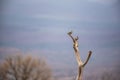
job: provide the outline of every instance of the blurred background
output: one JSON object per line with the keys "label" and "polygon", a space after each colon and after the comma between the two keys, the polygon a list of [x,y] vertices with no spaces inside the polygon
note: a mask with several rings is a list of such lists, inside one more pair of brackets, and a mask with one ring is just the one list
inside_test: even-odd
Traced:
{"label": "blurred background", "polygon": [[[120,39],[120,1],[118,0],[1,0],[0,3],[0,63],[6,56],[10,55],[19,54],[36,56],[45,59],[50,66],[55,80],[72,80],[76,77],[77,71],[77,65],[75,57],[73,48],[72,47],[72,41],[68,35],[66,33],[72,30],[74,36],[78,36],[79,38],[79,48],[81,55],[82,61],[83,59],[84,62],[87,57],[88,52],[90,49],[93,53],[86,67],[85,66],[84,74],[83,76],[85,80],[96,80],[102,76],[103,78],[105,74],[106,75],[115,78],[110,80],[120,80],[120,76],[119,78],[120,72]],[[109,80],[111,79],[106,79],[102,78],[99,80]]]}

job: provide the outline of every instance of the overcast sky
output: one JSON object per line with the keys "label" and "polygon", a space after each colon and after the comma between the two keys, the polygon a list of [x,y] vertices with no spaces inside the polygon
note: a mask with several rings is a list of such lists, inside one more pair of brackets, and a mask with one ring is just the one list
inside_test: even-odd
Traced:
{"label": "overcast sky", "polygon": [[42,56],[46,59],[49,60],[49,64],[54,65],[61,65],[61,64],[66,66],[71,64],[71,65],[76,64],[75,58],[74,56],[74,52],[72,48],[72,42],[67,33],[68,32],[72,30],[74,36],[79,36],[79,47],[81,54],[83,60],[85,60],[87,56],[89,50],[92,50],[93,52],[90,62],[88,66],[93,65],[91,66],[101,65],[99,66],[115,65],[119,65],[120,58],[120,5],[120,1],[118,0],[6,0],[2,0],[0,4],[0,37],[0,58],[2,58],[8,54],[17,53],[23,53],[27,54],[27,53],[38,56]]}

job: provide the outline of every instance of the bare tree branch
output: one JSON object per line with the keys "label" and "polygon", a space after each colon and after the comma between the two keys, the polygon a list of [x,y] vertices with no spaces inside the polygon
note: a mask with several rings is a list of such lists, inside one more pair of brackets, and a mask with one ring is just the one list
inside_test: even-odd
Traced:
{"label": "bare tree branch", "polygon": [[71,32],[68,32],[68,35],[72,38],[73,42],[73,46],[75,53],[75,55],[78,65],[82,64],[82,62],[80,58],[78,46],[78,36],[75,38],[73,38],[72,34],[72,30]]}
{"label": "bare tree branch", "polygon": [[84,66],[87,64],[91,56],[92,52],[93,51],[89,51],[88,57],[87,58],[83,65]]}
{"label": "bare tree branch", "polygon": [[37,59],[32,58],[34,57],[28,56],[24,56],[26,57],[20,56],[13,56],[15,57],[11,56],[13,57],[9,57],[3,62],[4,63],[0,65],[0,79],[5,80],[50,80],[51,78],[51,71],[49,67],[48,66],[45,61]]}
{"label": "bare tree branch", "polygon": [[82,75],[84,66],[87,64],[92,53],[93,52],[89,51],[89,54],[84,64],[83,62],[82,62],[80,57],[80,53],[78,47],[78,38],[79,40],[78,35],[75,39],[72,35],[72,31],[67,33],[69,34],[68,35],[72,38],[73,42],[73,47],[75,52],[75,56],[78,64],[78,74],[76,78],[76,80],[82,80]]}

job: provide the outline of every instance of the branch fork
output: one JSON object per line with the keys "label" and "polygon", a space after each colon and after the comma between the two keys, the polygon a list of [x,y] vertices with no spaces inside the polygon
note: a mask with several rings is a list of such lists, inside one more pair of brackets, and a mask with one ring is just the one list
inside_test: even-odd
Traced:
{"label": "branch fork", "polygon": [[88,62],[91,56],[92,52],[93,51],[89,51],[88,54],[88,56],[85,62],[82,61],[80,57],[80,53],[78,47],[78,41],[79,37],[78,36],[74,38],[72,35],[72,31],[70,32],[68,32],[68,34],[71,38],[73,42],[73,46],[75,54],[76,60],[77,60],[78,68],[78,74],[76,80],[82,80],[82,76],[83,70],[85,66]]}

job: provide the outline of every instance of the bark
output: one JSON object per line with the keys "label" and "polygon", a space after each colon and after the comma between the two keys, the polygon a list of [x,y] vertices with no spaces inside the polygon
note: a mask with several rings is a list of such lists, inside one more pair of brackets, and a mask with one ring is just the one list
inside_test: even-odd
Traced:
{"label": "bark", "polygon": [[76,80],[82,80],[82,76],[85,65],[87,64],[91,56],[92,52],[93,51],[89,51],[88,57],[87,58],[85,62],[82,62],[81,58],[80,57],[80,53],[78,47],[78,38],[79,40],[78,35],[75,39],[72,35],[72,31],[70,32],[68,32],[69,37],[70,36],[73,41],[73,46],[75,54],[76,59],[78,66],[78,74],[76,78]]}

